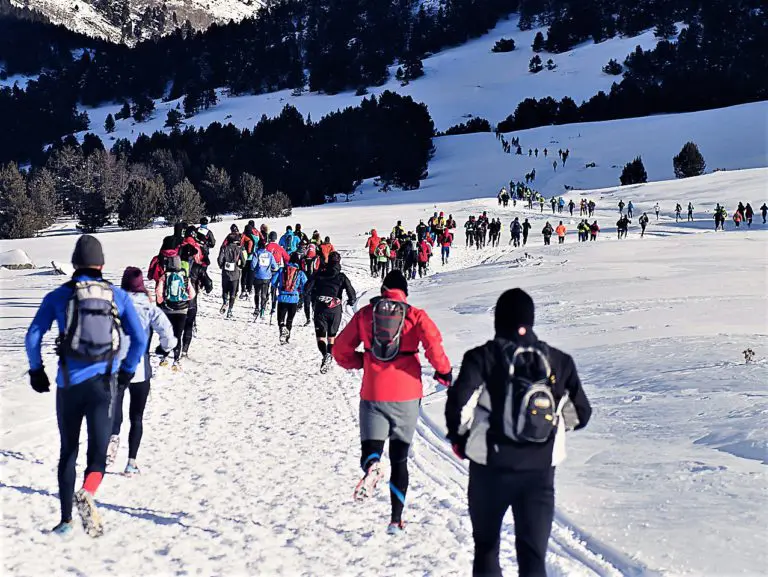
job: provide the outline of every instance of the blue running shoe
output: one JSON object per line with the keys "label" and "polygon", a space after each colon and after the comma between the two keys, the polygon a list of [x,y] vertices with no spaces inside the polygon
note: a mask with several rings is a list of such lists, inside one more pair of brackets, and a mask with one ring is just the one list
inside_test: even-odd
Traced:
{"label": "blue running shoe", "polygon": [[387,529],[387,535],[399,535],[405,532],[405,525],[401,520],[398,524],[394,522],[390,523]]}

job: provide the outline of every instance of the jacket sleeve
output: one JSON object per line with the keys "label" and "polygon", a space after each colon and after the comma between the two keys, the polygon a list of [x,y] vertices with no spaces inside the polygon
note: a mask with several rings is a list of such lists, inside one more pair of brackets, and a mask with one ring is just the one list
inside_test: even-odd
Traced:
{"label": "jacket sleeve", "polygon": [[315,277],[313,274],[313,277],[307,281],[304,287],[303,291],[306,298],[308,298],[312,299],[313,297],[312,293],[314,289],[315,283]]}
{"label": "jacket sleeve", "polygon": [[50,329],[55,318],[55,311],[56,291],[45,296],[27,332],[25,339],[25,346],[28,358],[30,369],[35,370],[41,368],[43,364],[41,352],[41,346],[43,337]]}
{"label": "jacket sleeve", "polygon": [[447,430],[447,438],[453,443],[463,444],[463,440],[467,437],[476,405],[485,384],[485,373],[481,356],[476,349],[467,352],[464,356],[458,377],[452,386],[448,389],[445,410],[445,415]]}
{"label": "jacket sleeve", "polygon": [[210,248],[214,248],[216,244],[216,241],[213,233],[210,229],[207,236],[207,243],[209,247]]}
{"label": "jacket sleeve", "polygon": [[223,244],[221,248],[220,247],[219,255],[217,259],[217,263],[219,267],[219,268],[223,269],[224,267],[224,253],[225,247]]}
{"label": "jacket sleeve", "polygon": [[425,352],[425,356],[435,370],[440,373],[445,374],[451,371],[451,364],[444,350],[442,343],[442,337],[437,327],[430,317],[424,311],[420,311],[420,315],[418,323],[419,331],[419,337]]}
{"label": "jacket sleeve", "polygon": [[563,384],[576,411],[580,423],[573,430],[577,430],[585,427],[590,419],[592,411],[590,403],[584,391],[578,375],[575,363],[570,355],[565,355],[564,363],[567,368],[565,372],[566,379]]}
{"label": "jacket sleeve", "polygon": [[177,346],[177,339],[173,333],[173,328],[167,316],[157,307],[150,307],[150,325],[153,331],[157,333],[159,337],[162,349],[166,351],[171,351]]}
{"label": "jacket sleeve", "polygon": [[162,304],[164,299],[163,298],[165,285],[165,281],[164,277],[157,280],[155,288],[155,299],[158,306]]}
{"label": "jacket sleeve", "polygon": [[357,348],[362,341],[359,328],[362,311],[358,311],[336,339],[332,350],[332,354],[337,363],[343,368],[349,370],[358,369],[362,369],[364,365],[363,357],[363,353],[356,351]]}
{"label": "jacket sleeve", "polygon": [[348,304],[353,307],[357,301],[357,297],[356,292],[351,282],[346,275],[343,275],[343,285],[347,295],[348,299]]}
{"label": "jacket sleeve", "polygon": [[122,297],[120,320],[121,319],[123,331],[130,337],[130,345],[126,357],[122,360],[121,370],[125,370],[129,373],[134,373],[147,347],[147,336],[130,298],[123,292]]}

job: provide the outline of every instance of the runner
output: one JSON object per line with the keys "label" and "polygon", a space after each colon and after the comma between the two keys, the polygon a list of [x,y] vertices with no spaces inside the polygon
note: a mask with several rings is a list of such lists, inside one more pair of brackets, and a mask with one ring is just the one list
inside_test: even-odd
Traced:
{"label": "runner", "polygon": [[[391,516],[387,532],[393,535],[401,533],[405,529],[402,517],[408,486],[407,458],[416,427],[423,390],[421,379],[422,368],[418,353],[419,345],[423,346],[427,359],[436,371],[435,380],[448,387],[452,380],[452,368],[443,348],[440,332],[425,311],[407,304],[408,282],[400,271],[393,271],[385,277],[380,296],[357,312],[336,340],[333,355],[340,366],[349,370],[364,369],[360,403],[361,465],[365,474],[354,491],[354,498],[359,501],[371,496],[384,474],[380,463],[385,443],[389,439],[389,455],[392,467],[390,484]],[[361,343],[365,352],[356,352]]]}
{"label": "runner", "polygon": [[[71,280],[45,296],[26,334],[25,345],[30,367],[30,386],[38,393],[50,392],[50,384],[42,360],[41,347],[43,338],[56,320],[60,337],[57,348],[59,359],[56,401],[58,425],[61,443],[58,470],[58,492],[62,519],[51,531],[64,537],[73,531],[72,510],[75,501],[85,530],[92,538],[103,534],[103,525],[93,498],[104,476],[112,413],[112,403],[117,387],[129,385],[147,345],[146,334],[128,294],[103,280],[102,271],[105,261],[101,243],[94,236],[84,235],[77,240],[71,261],[75,271]],[[87,457],[83,487],[75,495],[76,465],[83,418],[87,423]],[[131,340],[127,353],[123,359],[118,358],[120,327]],[[78,326],[78,319],[86,311],[90,318],[87,328]]]}

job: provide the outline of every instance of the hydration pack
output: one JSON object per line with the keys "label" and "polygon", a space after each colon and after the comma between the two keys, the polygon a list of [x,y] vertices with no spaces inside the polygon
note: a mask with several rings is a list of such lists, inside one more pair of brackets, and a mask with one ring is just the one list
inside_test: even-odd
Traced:
{"label": "hydration pack", "polygon": [[282,292],[289,293],[296,292],[296,286],[299,272],[298,268],[291,266],[286,266],[283,272],[283,277]]}
{"label": "hydration pack", "polygon": [[551,438],[556,429],[559,416],[552,389],[554,378],[547,355],[547,348],[542,342],[534,346],[526,347],[510,346],[504,349],[504,356],[509,366],[509,374],[506,388],[502,421],[502,432],[507,438],[519,443],[545,443]]}
{"label": "hydration pack", "polygon": [[187,278],[187,273],[183,270],[178,271],[171,271],[167,272],[165,277],[164,298],[164,303],[168,308],[176,310],[181,310],[188,307],[189,301],[189,296]]}
{"label": "hydration pack", "polygon": [[389,299],[383,298],[373,304],[372,326],[373,334],[371,352],[378,361],[388,362],[394,360],[400,353],[400,342],[409,306],[407,303]]}
{"label": "hydration pack", "polygon": [[57,351],[60,357],[65,357],[93,363],[114,359],[120,351],[120,329],[121,325],[112,286],[104,280],[89,280],[87,281],[72,281],[66,285],[73,289],[73,293],[67,305],[65,326],[57,342]]}

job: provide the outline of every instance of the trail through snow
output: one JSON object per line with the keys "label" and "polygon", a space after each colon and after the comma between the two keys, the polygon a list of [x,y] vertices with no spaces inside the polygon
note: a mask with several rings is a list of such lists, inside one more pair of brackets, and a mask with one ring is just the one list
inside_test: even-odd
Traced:
{"label": "trail through snow", "polygon": [[[412,450],[411,479],[406,510],[407,534],[400,539],[385,535],[390,503],[385,483],[371,503],[354,504],[351,491],[360,474],[357,417],[359,375],[335,368],[327,375],[321,375],[312,327],[295,326],[291,344],[278,346],[276,326],[250,322],[250,307],[239,304],[234,322],[218,316],[218,299],[212,296],[202,299],[198,335],[191,348],[191,359],[178,374],[162,368],[153,383],[139,461],[143,474],[130,479],[119,475],[127,455],[123,446],[97,497],[108,529],[104,537],[93,541],[78,531],[73,542],[62,542],[43,531],[54,524],[59,509],[54,488],[58,441],[53,414],[15,429],[4,428],[1,454],[0,502],[3,506],[2,539],[16,554],[4,557],[4,570],[13,575],[57,574],[172,574],[421,574],[444,575],[465,573],[471,565],[471,528],[465,502],[466,466],[455,460],[437,428],[423,420]],[[552,575],[617,575],[642,573],[642,566],[617,556],[611,560],[607,547],[580,537],[578,530],[558,521],[554,529],[548,562]],[[359,256],[344,258],[345,269],[362,295],[362,304],[378,290],[379,280],[368,277],[366,261]],[[502,549],[503,564],[509,572],[515,568],[513,530],[507,523]],[[467,267],[477,256],[471,251],[457,251],[449,270]],[[19,342],[23,334],[21,327],[14,332]],[[303,325],[303,313],[299,313],[296,325]]]}

